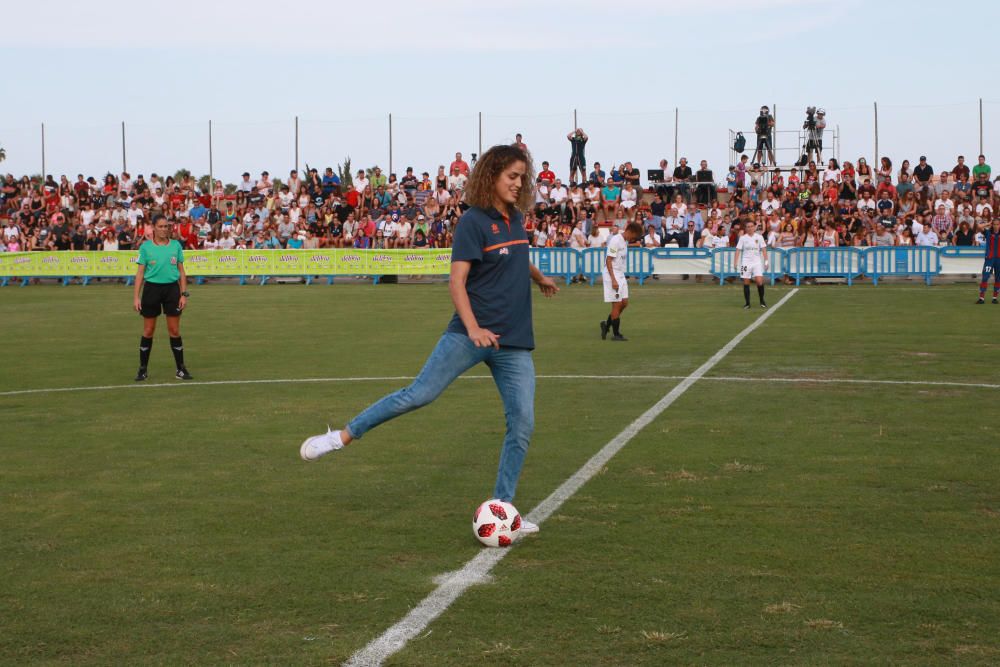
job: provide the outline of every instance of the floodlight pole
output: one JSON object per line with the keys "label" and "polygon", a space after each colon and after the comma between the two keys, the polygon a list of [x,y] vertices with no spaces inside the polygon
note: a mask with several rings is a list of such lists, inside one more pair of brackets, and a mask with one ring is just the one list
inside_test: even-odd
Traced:
{"label": "floodlight pole", "polygon": [[679,109],[675,106],[675,121],[674,144],[674,163],[676,168],[678,158],[678,139],[679,117]]}
{"label": "floodlight pole", "polygon": [[212,121],[211,118],[208,122],[208,145],[209,167],[210,182],[209,187],[209,193],[214,193],[214,173],[213,152]]}
{"label": "floodlight pole", "polygon": [[875,158],[873,163],[877,170],[879,163],[878,133],[878,119],[877,102],[873,102],[874,114],[874,140]]}
{"label": "floodlight pole", "polygon": [[979,154],[984,154],[983,145],[983,102],[982,98],[979,98]]}
{"label": "floodlight pole", "polygon": [[389,166],[388,173],[393,173],[393,140],[392,119],[392,115],[390,112],[388,115],[389,147]]}
{"label": "floodlight pole", "polygon": [[41,152],[42,174],[42,178],[43,184],[45,179],[46,166],[45,153],[45,127],[44,122],[41,125]]}
{"label": "floodlight pole", "polygon": [[122,144],[122,171],[127,173],[126,147],[125,122],[123,120],[121,124]]}

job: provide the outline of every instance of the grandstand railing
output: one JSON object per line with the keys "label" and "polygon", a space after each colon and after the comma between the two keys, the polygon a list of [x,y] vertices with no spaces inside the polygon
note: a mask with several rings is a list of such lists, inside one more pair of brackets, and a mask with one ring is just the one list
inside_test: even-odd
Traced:
{"label": "grandstand railing", "polygon": [[[384,276],[448,275],[450,268],[450,250],[379,250],[323,249],[319,250],[266,250],[186,251],[185,268],[192,282],[199,283],[210,277],[231,277],[243,284],[254,281],[262,285],[277,277],[301,277],[309,285],[318,277],[331,285],[335,276],[371,276],[376,283]],[[769,265],[764,275],[773,283],[786,275],[798,283],[807,278],[843,278],[849,285],[861,275],[871,276],[874,284],[887,277],[920,277],[929,285],[934,277],[943,274],[977,274],[985,253],[982,247],[904,247],[768,249]],[[65,285],[78,278],[84,286],[97,278],[133,280],[137,251],[62,251],[48,252],[0,253],[0,287],[15,281],[26,287],[35,278],[57,279]],[[736,249],[664,248],[630,248],[625,272],[641,285],[653,275],[711,274],[721,282],[739,276],[733,263]],[[593,285],[603,272],[605,249],[531,248],[531,261],[546,275],[569,281],[581,276]]]}

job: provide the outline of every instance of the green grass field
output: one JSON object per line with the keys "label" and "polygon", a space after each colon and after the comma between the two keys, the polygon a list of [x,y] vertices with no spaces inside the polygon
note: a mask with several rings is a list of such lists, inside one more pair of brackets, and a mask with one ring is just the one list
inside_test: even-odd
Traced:
{"label": "green grass field", "polygon": [[[164,328],[157,333],[147,386],[133,386],[140,322],[130,308],[130,288],[99,286],[0,289],[0,332],[4,341],[0,389],[0,664],[102,665],[121,664],[337,665],[404,616],[434,588],[433,577],[459,568],[481,550],[470,531],[472,509],[491,492],[504,421],[491,380],[464,377],[431,406],[378,428],[347,450],[308,465],[297,457],[302,438],[345,420],[404,381],[362,378],[415,375],[451,315],[444,285],[196,286],[182,331],[194,383],[175,382]],[[492,583],[473,587],[388,665],[997,664],[1000,659],[1000,422],[997,417],[1000,306],[973,306],[974,289],[944,286],[804,287],[622,450],[603,470],[495,567]],[[739,287],[654,285],[636,289],[622,325],[631,343],[602,342],[596,332],[605,311],[598,288],[567,287],[553,300],[536,299],[537,427],[515,503],[525,514],[672,387],[689,375],[761,313],[742,311]],[[19,390],[94,386],[106,389],[11,394]],[[605,379],[547,378],[554,375],[615,376]],[[769,290],[772,305],[788,290]]]}

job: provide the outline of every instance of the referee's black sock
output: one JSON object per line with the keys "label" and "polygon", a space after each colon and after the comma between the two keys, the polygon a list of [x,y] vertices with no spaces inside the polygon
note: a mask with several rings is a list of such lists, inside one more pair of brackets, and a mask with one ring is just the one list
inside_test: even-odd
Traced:
{"label": "referee's black sock", "polygon": [[757,284],[757,288],[759,299],[759,301],[762,305],[764,302],[764,294],[765,288],[763,284],[759,284],[758,286]]}
{"label": "referee's black sock", "polygon": [[606,323],[608,328],[611,328],[612,326],[613,319],[611,315],[609,314],[607,318]]}
{"label": "referee's black sock", "polygon": [[614,335],[620,335],[620,318],[611,319],[611,323]]}
{"label": "referee's black sock", "polygon": [[745,303],[748,307],[750,304],[750,288],[748,284],[744,284],[743,289],[745,299]]}
{"label": "referee's black sock", "polygon": [[178,369],[184,368],[183,347],[182,338],[178,336],[179,337],[170,337],[170,344],[175,360],[177,368]]}
{"label": "referee's black sock", "polygon": [[140,340],[139,353],[140,351],[140,367],[147,368],[151,350],[153,339],[143,336]]}

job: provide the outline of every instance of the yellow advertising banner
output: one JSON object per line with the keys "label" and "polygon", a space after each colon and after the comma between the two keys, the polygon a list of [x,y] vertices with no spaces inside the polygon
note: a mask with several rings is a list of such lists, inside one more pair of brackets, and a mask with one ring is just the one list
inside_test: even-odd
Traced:
{"label": "yellow advertising banner", "polygon": [[[185,250],[185,268],[188,276],[208,276],[353,275],[446,275],[450,271],[451,249],[375,250],[331,249],[297,250]],[[46,252],[0,253],[0,277],[131,276],[136,272],[137,251],[53,251]]]}

